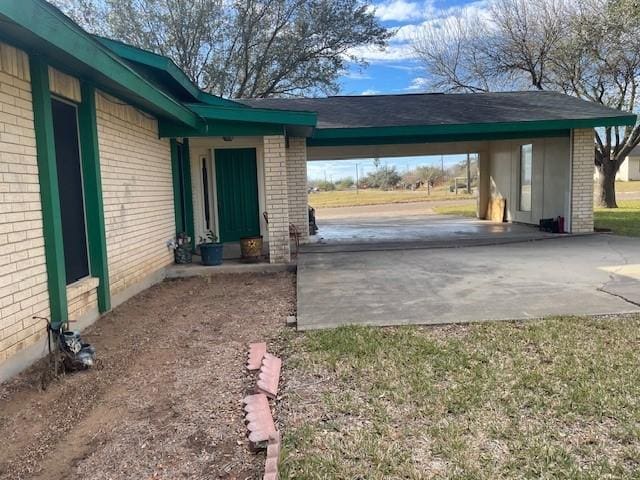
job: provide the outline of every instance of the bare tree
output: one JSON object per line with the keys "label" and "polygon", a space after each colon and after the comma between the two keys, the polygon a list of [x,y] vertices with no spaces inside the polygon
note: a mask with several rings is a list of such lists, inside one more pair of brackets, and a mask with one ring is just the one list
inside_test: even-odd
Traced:
{"label": "bare tree", "polygon": [[[637,88],[640,77],[640,5],[638,0],[582,0],[578,2],[559,0],[543,0],[536,2],[521,0],[495,0],[490,4],[488,17],[463,20],[460,27],[448,30],[439,42],[429,41],[434,35],[433,29],[423,33],[415,40],[415,48],[431,78],[431,86],[458,91],[493,91],[514,88],[524,88],[560,91],[625,111],[634,111],[637,106]],[[599,204],[611,208],[617,207],[615,195],[615,175],[627,155],[640,141],[640,127],[630,128],[613,128],[597,129],[594,150],[594,162],[600,174]],[[467,48],[466,52],[452,55],[445,52],[455,52]]]}
{"label": "bare tree", "polygon": [[352,54],[354,47],[366,45],[384,46],[391,35],[378,21],[364,0],[55,0],[62,9],[89,30],[168,56],[195,82],[209,92],[228,97],[260,97],[337,92],[338,78],[348,61],[363,62]]}

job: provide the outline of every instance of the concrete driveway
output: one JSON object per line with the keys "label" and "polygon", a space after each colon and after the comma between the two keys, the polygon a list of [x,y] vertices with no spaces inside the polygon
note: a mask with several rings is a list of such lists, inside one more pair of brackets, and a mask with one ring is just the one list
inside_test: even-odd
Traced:
{"label": "concrete driveway", "polygon": [[552,315],[577,315],[640,312],[640,239],[608,235],[594,235],[579,237],[565,237],[526,242],[453,248],[421,248],[415,243],[413,249],[396,248],[373,250],[366,248],[351,248],[344,251],[313,249],[300,255],[298,261],[298,328],[303,330],[332,327],[349,324],[372,325],[433,324],[494,320],[534,318]]}

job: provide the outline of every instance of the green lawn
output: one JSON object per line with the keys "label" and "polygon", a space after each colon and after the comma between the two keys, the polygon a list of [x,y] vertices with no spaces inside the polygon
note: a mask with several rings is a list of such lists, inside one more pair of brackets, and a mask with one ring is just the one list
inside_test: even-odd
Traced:
{"label": "green lawn", "polygon": [[470,204],[468,205],[461,205],[441,206],[435,207],[434,210],[437,213],[445,215],[453,215],[467,217],[476,217],[477,213],[477,209],[476,204]]}
{"label": "green lawn", "polygon": [[615,234],[631,236],[640,236],[640,200],[618,200],[618,209],[595,208],[595,224],[596,228],[609,229]]}
{"label": "green lawn", "polygon": [[434,200],[456,200],[468,198],[473,198],[473,196],[461,192],[457,195],[448,191],[448,187],[444,188],[433,189],[430,195],[426,190],[409,191],[409,190],[386,191],[374,189],[359,190],[358,193],[354,190],[319,192],[309,194],[309,204],[314,208],[385,204],[396,203],[423,202]]}
{"label": "green lawn", "polygon": [[638,349],[640,342],[640,318],[610,318],[605,320],[558,318],[524,323],[498,322],[462,326],[385,328],[344,328],[299,334],[289,333],[285,343],[286,364],[281,416],[285,447],[281,463],[282,479],[599,479],[604,478],[631,479],[640,477],[640,376]]}
{"label": "green lawn", "polygon": [[[596,228],[605,229],[609,229],[614,233],[619,235],[634,236],[640,236],[640,200],[618,200],[619,209],[596,208],[594,221]],[[476,209],[475,205],[455,205],[450,206],[441,206],[433,208],[437,213],[449,215],[454,215],[472,217],[476,216]]]}

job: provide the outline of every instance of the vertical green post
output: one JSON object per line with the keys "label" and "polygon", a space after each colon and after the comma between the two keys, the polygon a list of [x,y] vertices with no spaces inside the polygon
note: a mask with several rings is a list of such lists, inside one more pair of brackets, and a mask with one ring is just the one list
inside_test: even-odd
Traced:
{"label": "vertical green post", "polygon": [[189,140],[185,137],[183,144],[183,180],[184,185],[182,190],[184,198],[185,212],[185,222],[187,233],[191,239],[192,248],[195,248],[195,241],[194,237],[195,233],[194,222],[193,207],[192,182],[190,160]]}
{"label": "vertical green post", "polygon": [[176,233],[180,233],[183,225],[182,208],[182,197],[180,175],[180,171],[178,147],[177,141],[174,139],[170,139],[170,148],[172,169],[174,204],[175,225]]}
{"label": "vertical green post", "polygon": [[40,56],[30,55],[30,70],[35,133],[36,141],[44,240],[51,322],[55,329],[68,322],[68,311],[66,287],[66,278],[61,215],[58,184],[51,97],[49,86],[48,65]]}
{"label": "vertical green post", "polygon": [[111,309],[110,287],[107,254],[104,210],[102,192],[100,163],[96,115],[96,105],[95,88],[91,85],[83,82],[81,86],[81,102],[78,109],[83,180],[83,187],[86,213],[86,224],[89,248],[89,256],[91,275],[99,278],[99,285],[97,289],[98,308],[101,314]]}

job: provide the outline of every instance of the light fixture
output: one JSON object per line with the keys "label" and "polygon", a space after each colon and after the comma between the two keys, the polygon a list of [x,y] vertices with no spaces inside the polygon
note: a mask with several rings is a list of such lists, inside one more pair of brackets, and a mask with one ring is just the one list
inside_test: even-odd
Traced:
{"label": "light fixture", "polygon": [[233,137],[231,136],[223,136],[223,140],[226,142],[228,142],[233,141]]}

